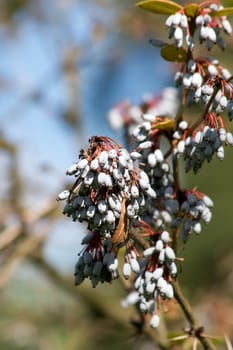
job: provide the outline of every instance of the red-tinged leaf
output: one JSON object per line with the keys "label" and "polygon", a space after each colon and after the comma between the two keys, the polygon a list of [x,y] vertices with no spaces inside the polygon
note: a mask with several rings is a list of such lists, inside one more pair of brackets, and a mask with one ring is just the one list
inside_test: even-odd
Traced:
{"label": "red-tinged leaf", "polygon": [[173,62],[186,62],[187,58],[187,52],[182,48],[177,48],[173,45],[167,45],[161,49],[161,55],[165,60]]}
{"label": "red-tinged leaf", "polygon": [[182,8],[183,7],[173,1],[167,0],[143,0],[135,5],[145,10],[158,14],[172,14],[181,10]]}
{"label": "red-tinged leaf", "polygon": [[184,6],[184,11],[187,17],[195,18],[199,13],[200,12],[200,8],[198,4],[195,3],[191,3]]}
{"label": "red-tinged leaf", "polygon": [[215,11],[208,14],[212,17],[216,16],[219,17],[224,16],[233,15],[233,7],[228,7],[221,10],[217,11]]}

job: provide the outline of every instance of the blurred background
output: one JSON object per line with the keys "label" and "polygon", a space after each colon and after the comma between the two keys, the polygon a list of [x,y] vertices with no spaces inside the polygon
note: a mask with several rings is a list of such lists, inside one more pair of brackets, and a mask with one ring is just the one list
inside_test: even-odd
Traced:
{"label": "blurred background", "polygon": [[[133,315],[133,311],[119,308],[124,293],[117,281],[111,286],[102,286],[93,291],[88,283],[77,288],[73,284],[73,270],[84,232],[84,227],[62,216],[62,206],[55,201],[57,194],[70,185],[64,173],[68,167],[78,159],[79,148],[87,146],[89,136],[104,135],[113,137],[124,143],[123,133],[111,130],[107,120],[107,113],[112,106],[123,100],[138,104],[146,93],[159,94],[166,85],[173,85],[172,73],[176,68],[161,59],[158,50],[149,44],[149,38],[166,38],[164,19],[137,9],[134,0],[125,0],[121,2],[114,0],[0,0],[0,149],[0,206],[0,349],[6,350],[97,349],[141,349],[155,349],[150,337],[137,336],[129,321]],[[203,168],[197,176],[182,174],[182,185],[187,188],[197,186],[199,190],[208,194],[214,201],[215,205],[212,222],[201,232],[201,237],[193,236],[187,245],[180,245],[179,256],[186,258],[181,267],[180,280],[195,309],[196,313],[209,332],[220,337],[225,333],[233,337],[233,249],[233,225],[232,150],[227,148],[224,162],[215,161]],[[168,323],[174,332],[181,331],[186,324],[177,306],[169,303]],[[220,58],[229,70],[233,71],[233,46],[231,37],[225,54],[214,48],[211,54]]]}

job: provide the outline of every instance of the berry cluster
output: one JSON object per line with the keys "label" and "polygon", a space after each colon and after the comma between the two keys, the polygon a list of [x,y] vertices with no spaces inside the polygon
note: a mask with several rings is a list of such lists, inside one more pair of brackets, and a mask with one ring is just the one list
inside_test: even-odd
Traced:
{"label": "berry cluster", "polygon": [[173,137],[177,140],[177,144],[173,151],[175,156],[183,155],[185,162],[185,168],[186,172],[192,169],[196,173],[202,166],[205,160],[209,162],[212,158],[215,153],[221,161],[224,157],[224,144],[228,145],[233,146],[233,136],[231,132],[226,130],[222,119],[220,116],[216,117],[215,113],[208,113],[205,117],[204,121],[200,124],[198,128],[193,131],[191,135],[189,135],[189,131],[187,127],[187,123],[184,121],[179,124],[178,130],[174,133]]}
{"label": "berry cluster", "polygon": [[221,30],[223,30],[226,34],[231,35],[232,31],[232,28],[230,23],[225,16],[215,16],[214,14],[218,11],[222,10],[224,6],[213,3],[207,7],[201,8],[200,14],[195,18],[195,22],[199,30],[199,40],[201,44],[205,40],[207,48],[210,51],[214,44],[217,44],[221,49],[225,49],[225,45],[224,41],[221,36]]}
{"label": "berry cluster", "polygon": [[205,106],[210,103],[209,110],[218,113],[222,113],[227,108],[230,117],[232,110],[233,86],[231,82],[231,75],[229,71],[221,66],[217,60],[203,58],[199,58],[195,60],[191,59],[183,66],[182,71],[177,72],[175,76],[176,85],[178,86],[182,85],[183,89],[185,89],[187,93],[186,103],[189,107],[194,103],[201,102]]}
{"label": "berry cluster", "polygon": [[[231,35],[232,31],[232,28],[230,23],[225,16],[218,15],[218,11],[222,10],[223,6],[213,3],[209,5],[205,0],[198,8],[197,13],[198,13],[195,17],[195,25],[198,30],[199,34],[199,43],[206,42],[207,49],[210,51],[214,44],[217,44],[221,49],[225,49],[225,44],[222,38],[221,33],[222,29],[226,34]],[[182,9],[177,12],[169,16],[166,21],[166,25],[169,29],[169,39],[174,38],[174,45],[178,48],[182,48],[184,39],[185,39],[188,49],[193,50],[194,44],[193,18],[186,13],[185,9]]]}
{"label": "berry cluster", "polygon": [[164,299],[172,299],[174,295],[173,288],[170,282],[171,282],[172,278],[176,277],[177,271],[177,267],[175,263],[175,254],[173,250],[169,245],[170,239],[169,233],[167,231],[163,231],[154,235],[151,241],[151,246],[144,250],[143,254],[144,258],[141,262],[142,267],[134,282],[134,289],[122,302],[122,306],[126,307],[133,304],[137,304],[139,310],[143,313],[151,314],[150,326],[155,329],[159,323],[159,313],[158,306]]}
{"label": "berry cluster", "polygon": [[111,237],[117,227],[123,210],[124,210],[128,219],[135,220],[141,209],[145,206],[146,200],[150,197],[154,198],[157,195],[150,185],[148,177],[146,173],[136,167],[133,160],[127,150],[123,148],[111,139],[104,137],[93,137],[90,141],[90,148],[86,151],[81,151],[79,162],[71,166],[67,171],[67,175],[75,175],[76,179],[71,191],[67,191],[63,192],[59,195],[59,199],[68,199],[64,208],[64,214],[71,216],[74,221],[87,222],[89,230],[97,232],[107,238]]}
{"label": "berry cluster", "polygon": [[184,199],[180,208],[181,212],[180,216],[181,222],[180,234],[183,241],[187,241],[187,240],[192,232],[197,233],[195,234],[200,234],[202,228],[201,225],[201,220],[206,224],[208,224],[212,218],[212,214],[210,209],[213,207],[213,201],[205,194],[195,190],[187,190],[183,192]]}

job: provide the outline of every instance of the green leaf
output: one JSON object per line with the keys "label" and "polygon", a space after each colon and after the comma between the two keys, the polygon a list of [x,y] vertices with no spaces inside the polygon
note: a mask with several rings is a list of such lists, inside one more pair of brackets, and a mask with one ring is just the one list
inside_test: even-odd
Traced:
{"label": "green leaf", "polygon": [[186,15],[187,16],[193,18],[194,18],[199,14],[200,8],[198,4],[194,3],[192,3],[188,4],[188,5],[184,7],[184,11]]}
{"label": "green leaf", "polygon": [[182,9],[182,6],[172,1],[168,0],[143,0],[135,5],[145,10],[158,14],[172,14]]}
{"label": "green leaf", "polygon": [[212,12],[209,14],[211,17],[218,16],[218,17],[223,16],[233,15],[233,7],[227,7],[229,8],[225,8],[221,10]]}
{"label": "green leaf", "polygon": [[149,43],[156,47],[162,48],[163,47],[167,45],[167,43],[162,40],[158,39],[151,39],[150,38]]}
{"label": "green leaf", "polygon": [[187,58],[187,53],[184,48],[176,48],[174,45],[170,44],[165,46],[161,49],[161,55],[165,60],[175,62],[186,62]]}

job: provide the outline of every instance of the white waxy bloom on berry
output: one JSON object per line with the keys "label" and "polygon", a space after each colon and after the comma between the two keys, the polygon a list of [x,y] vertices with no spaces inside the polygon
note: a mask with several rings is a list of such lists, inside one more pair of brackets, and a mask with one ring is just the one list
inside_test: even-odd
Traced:
{"label": "white waxy bloom on berry", "polygon": [[108,207],[107,202],[105,200],[101,200],[99,201],[97,206],[100,213],[105,213],[107,211]]}
{"label": "white waxy bloom on berry", "polygon": [[163,231],[161,235],[161,238],[164,243],[168,243],[170,239],[170,235],[169,235],[168,231]]}
{"label": "white waxy bloom on berry", "polygon": [[123,154],[119,156],[119,162],[122,167],[126,167],[127,168],[128,163],[127,165],[128,160],[125,156],[125,154],[124,156]]}
{"label": "white waxy bloom on berry", "polygon": [[112,172],[113,178],[116,180],[121,180],[122,178],[122,174],[118,168],[114,168]]}
{"label": "white waxy bloom on berry", "polygon": [[157,269],[153,271],[152,275],[153,279],[157,281],[160,277],[162,277],[164,270],[163,272],[163,268],[157,268]]}
{"label": "white waxy bloom on berry", "polygon": [[68,199],[69,195],[70,195],[70,191],[69,190],[66,190],[62,191],[62,192],[58,194],[57,199],[58,200],[64,200]]}
{"label": "white waxy bloom on berry", "polygon": [[142,283],[143,284],[144,284],[144,280],[140,274],[136,279],[134,283],[134,286],[137,291]]}
{"label": "white waxy bloom on berry", "polygon": [[136,304],[139,300],[139,296],[138,292],[134,291],[130,292],[132,293],[129,293],[127,297],[123,300],[122,299],[121,306],[124,307],[128,307],[128,306]]}
{"label": "white waxy bloom on berry", "polygon": [[214,29],[210,27],[207,29],[209,29],[208,32],[208,37],[214,44],[216,41],[216,33]]}
{"label": "white waxy bloom on berry", "polygon": [[214,91],[213,87],[208,85],[203,85],[201,88],[201,90],[203,94],[212,95]]}
{"label": "white waxy bloom on berry", "polygon": [[150,185],[149,188],[145,190],[148,196],[155,199],[157,196],[155,191]]}
{"label": "white waxy bloom on berry", "polygon": [[177,146],[177,150],[180,154],[184,153],[185,147],[185,141],[182,140],[178,142]]}
{"label": "white waxy bloom on berry", "polygon": [[160,251],[159,252],[163,250],[164,246],[163,241],[159,239],[159,241],[158,239],[155,245],[155,247],[156,251]]}
{"label": "white waxy bloom on berry", "polygon": [[167,18],[166,23],[165,21],[166,26],[170,27],[173,23],[174,14],[173,16],[173,14],[171,15]]}
{"label": "white waxy bloom on berry", "polygon": [[161,216],[165,223],[170,223],[172,221],[172,217],[171,216],[168,212],[169,211],[164,210],[162,211],[161,212]]}
{"label": "white waxy bloom on berry", "polygon": [[132,185],[131,189],[130,190],[131,194],[133,198],[138,198],[139,196],[139,190],[137,186],[136,185]]}
{"label": "white waxy bloom on berry", "polygon": [[149,122],[153,122],[155,119],[155,115],[147,113],[142,115],[142,119]]}
{"label": "white waxy bloom on berry", "polygon": [[90,169],[90,167],[88,164],[82,169],[81,174],[81,178],[85,179],[85,178],[87,175]]}
{"label": "white waxy bloom on berry", "polygon": [[158,327],[160,322],[160,318],[159,315],[156,314],[152,316],[150,322],[150,327],[152,328],[156,328]]}
{"label": "white waxy bloom on berry", "polygon": [[223,160],[224,158],[224,150],[223,146],[220,146],[217,151],[217,155],[218,159]]}
{"label": "white waxy bloom on berry", "polygon": [[115,149],[111,149],[108,153],[108,158],[113,159],[117,157],[117,151]]}
{"label": "white waxy bloom on berry", "polygon": [[187,28],[188,26],[188,20],[186,15],[184,14],[181,15],[180,24],[182,28]]}
{"label": "white waxy bloom on berry", "polygon": [[99,162],[97,158],[96,158],[92,160],[90,164],[90,168],[93,170],[97,170],[99,167]]}
{"label": "white waxy bloom on berry", "polygon": [[221,96],[219,103],[222,108],[226,108],[228,100],[227,102],[227,100],[226,96]]}
{"label": "white waxy bloom on berry", "polygon": [[146,287],[146,291],[148,294],[152,294],[154,292],[156,285],[155,283],[151,282],[147,282]]}
{"label": "white waxy bloom on berry", "polygon": [[157,162],[162,162],[164,159],[162,151],[160,149],[156,149],[154,152],[154,154],[156,158]]}
{"label": "white waxy bloom on berry", "polygon": [[142,154],[138,152],[134,151],[130,153],[131,158],[134,159],[140,159],[142,156]]}
{"label": "white waxy bloom on berry", "polygon": [[182,133],[180,131],[176,130],[173,135],[173,138],[178,140],[181,139],[182,135]]}
{"label": "white waxy bloom on berry", "polygon": [[150,153],[147,158],[148,163],[152,168],[155,167],[155,166],[157,162],[157,161],[156,157],[154,153]]}
{"label": "white waxy bloom on berry", "polygon": [[232,133],[228,132],[226,134],[226,140],[228,144],[232,146],[233,144],[233,137]]}
{"label": "white waxy bloom on berry", "polygon": [[86,159],[82,159],[82,161],[81,159],[77,165],[77,168],[80,169],[80,170],[85,168],[88,163],[88,160]]}
{"label": "white waxy bloom on berry", "polygon": [[167,284],[166,280],[161,276],[158,280],[157,283],[157,288],[160,290],[166,288]]}
{"label": "white waxy bloom on berry", "polygon": [[98,178],[97,178],[99,185],[105,186],[106,180],[106,173],[102,172],[101,171],[98,175]]}
{"label": "white waxy bloom on berry", "polygon": [[127,207],[127,216],[131,218],[134,218],[136,216],[136,212],[135,209],[132,204],[129,204]]}
{"label": "white waxy bloom on berry", "polygon": [[183,76],[182,82],[184,86],[185,87],[187,88],[191,86],[192,80],[192,75],[189,73],[185,73]]}
{"label": "white waxy bloom on berry", "polygon": [[165,261],[165,249],[162,249],[159,254],[158,259],[159,263],[164,263]]}
{"label": "white waxy bloom on berry", "polygon": [[112,182],[112,178],[110,174],[106,174],[105,179],[105,185],[108,187],[112,187],[113,183]]}
{"label": "white waxy bloom on berry", "polygon": [[72,175],[76,173],[78,169],[77,168],[77,164],[74,164],[68,168],[66,172],[67,175]]}
{"label": "white waxy bloom on berry", "polygon": [[171,272],[172,277],[176,277],[177,273],[177,267],[175,263],[176,262],[172,262],[169,266],[170,274]]}
{"label": "white waxy bloom on berry", "polygon": [[204,222],[207,224],[211,221],[212,215],[211,210],[210,212],[209,208],[206,207],[206,209],[205,207],[201,214],[201,216]]}
{"label": "white waxy bloom on berry", "polygon": [[225,142],[226,138],[226,130],[224,128],[220,128],[219,131],[219,138],[221,142]]}
{"label": "white waxy bloom on berry", "polygon": [[155,247],[151,247],[147,248],[145,251],[144,249],[143,255],[144,257],[148,257],[152,255],[153,255],[153,254],[155,251],[156,250]]}
{"label": "white waxy bloom on berry", "polygon": [[201,86],[203,78],[202,77],[200,73],[197,72],[193,74],[191,80],[191,85],[197,88],[199,88]]}
{"label": "white waxy bloom on berry", "polygon": [[187,67],[188,71],[192,73],[194,73],[196,69],[196,62],[194,60],[190,59],[188,62]]}
{"label": "white waxy bloom on berry", "polygon": [[89,186],[93,183],[95,175],[94,177],[94,173],[90,172],[89,172],[84,179],[84,184],[88,186]]}
{"label": "white waxy bloom on berry", "polygon": [[186,130],[188,128],[188,124],[186,120],[185,122],[184,120],[180,122],[178,126],[181,130]]}
{"label": "white waxy bloom on berry", "polygon": [[146,141],[141,143],[138,145],[138,148],[142,150],[147,149],[151,147],[153,143],[150,141]]}
{"label": "white waxy bloom on berry", "polygon": [[183,30],[179,27],[178,26],[175,30],[174,34],[174,38],[176,42],[177,46],[177,47],[181,47],[182,46],[183,36]]}
{"label": "white waxy bloom on berry", "polygon": [[224,68],[221,70],[221,73],[224,79],[227,80],[233,75],[229,72],[230,71]]}
{"label": "white waxy bloom on berry", "polygon": [[108,210],[104,219],[110,224],[114,223],[115,221],[115,216],[112,210]]}
{"label": "white waxy bloom on berry", "polygon": [[147,121],[143,122],[141,125],[146,131],[150,131],[151,129],[151,122]]}
{"label": "white waxy bloom on berry", "polygon": [[138,262],[135,258],[130,258],[129,261],[130,265],[132,269],[135,273],[139,273],[140,271],[140,266]]}
{"label": "white waxy bloom on berry", "polygon": [[202,142],[203,137],[203,133],[200,131],[198,131],[195,136],[194,138],[194,142],[198,144]]}
{"label": "white waxy bloom on berry", "polygon": [[207,207],[213,207],[214,205],[213,201],[212,200],[209,196],[205,195],[204,196],[202,199],[204,203]]}
{"label": "white waxy bloom on berry", "polygon": [[143,300],[144,301],[140,302],[139,307],[140,311],[144,313],[148,311],[148,303],[147,302]]}
{"label": "white waxy bloom on berry", "polygon": [[166,258],[170,261],[174,261],[175,257],[175,254],[172,248],[168,246],[168,247],[165,248],[165,254]]}
{"label": "white waxy bloom on berry", "polygon": [[170,299],[174,298],[174,291],[172,286],[169,282],[167,285],[166,292],[166,296],[169,300]]}
{"label": "white waxy bloom on berry", "polygon": [[89,206],[86,213],[87,217],[92,218],[94,217],[96,211],[96,207],[94,205],[90,205],[92,206]]}
{"label": "white waxy bloom on berry", "polygon": [[115,256],[114,261],[107,265],[108,270],[111,272],[113,272],[117,270],[118,266],[118,260]]}
{"label": "white waxy bloom on berry", "polygon": [[150,186],[148,180],[147,182],[145,178],[141,178],[140,180],[139,178],[139,183],[140,187],[144,190],[147,190],[149,187]]}
{"label": "white waxy bloom on berry", "polygon": [[108,161],[108,152],[106,151],[102,151],[99,156],[99,162],[102,166],[103,165]]}
{"label": "white waxy bloom on berry", "polygon": [[131,273],[131,267],[129,263],[125,262],[123,266],[123,275],[125,279],[128,279],[130,277]]}
{"label": "white waxy bloom on berry", "polygon": [[180,24],[181,18],[181,13],[178,12],[173,15],[172,23],[174,26],[178,26]]}
{"label": "white waxy bloom on berry", "polygon": [[202,229],[201,227],[201,223],[199,222],[195,222],[197,223],[194,223],[193,227],[193,231],[197,234],[200,234]]}
{"label": "white waxy bloom on berry", "polygon": [[200,15],[196,17],[195,21],[197,26],[202,26],[204,24],[204,20],[203,16]]}
{"label": "white waxy bloom on berry", "polygon": [[227,19],[222,19],[222,26],[225,32],[229,35],[233,34],[232,33],[232,27],[230,23]]}
{"label": "white waxy bloom on berry", "polygon": [[201,26],[200,31],[200,39],[202,42],[202,39],[207,39],[209,36],[209,27],[205,26]]}

